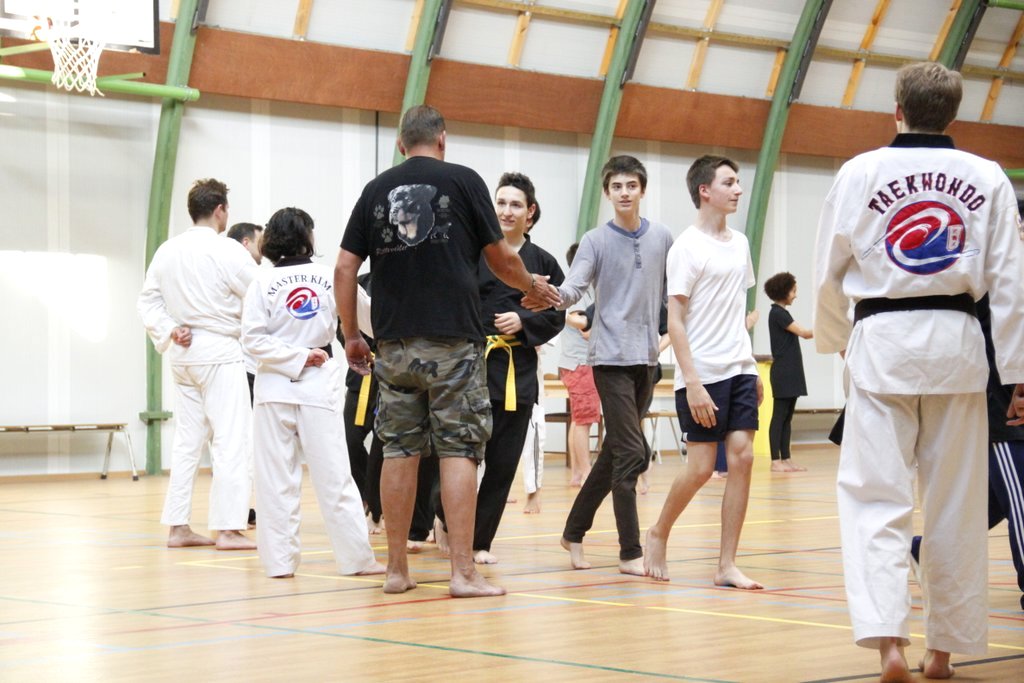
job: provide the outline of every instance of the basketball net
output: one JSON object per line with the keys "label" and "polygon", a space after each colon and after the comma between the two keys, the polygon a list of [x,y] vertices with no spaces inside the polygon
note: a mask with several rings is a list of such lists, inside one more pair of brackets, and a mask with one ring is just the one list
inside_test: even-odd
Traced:
{"label": "basketball net", "polygon": [[52,82],[55,86],[69,91],[88,92],[92,95],[104,95],[97,88],[96,82],[99,62],[105,43],[100,40],[84,36],[81,24],[78,20],[67,21],[59,18],[50,18],[47,39],[54,63]]}

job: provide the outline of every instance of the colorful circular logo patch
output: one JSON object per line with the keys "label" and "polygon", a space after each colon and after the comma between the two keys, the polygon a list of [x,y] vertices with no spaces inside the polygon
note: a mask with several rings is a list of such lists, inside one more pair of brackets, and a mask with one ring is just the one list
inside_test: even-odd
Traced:
{"label": "colorful circular logo patch", "polygon": [[311,318],[317,315],[320,307],[318,296],[313,290],[305,287],[300,287],[290,292],[287,297],[286,302],[287,308],[291,315],[297,319],[303,320]]}
{"label": "colorful circular logo patch", "polygon": [[934,201],[921,201],[909,205],[898,211],[888,224],[885,240],[888,257],[901,269],[918,275],[931,275],[945,270],[953,265],[963,253],[966,239],[966,228],[960,216],[945,204]]}

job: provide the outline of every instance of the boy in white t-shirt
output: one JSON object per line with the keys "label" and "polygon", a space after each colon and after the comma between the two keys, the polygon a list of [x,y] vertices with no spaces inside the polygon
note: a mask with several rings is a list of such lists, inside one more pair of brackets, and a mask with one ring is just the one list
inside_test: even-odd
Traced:
{"label": "boy in white t-shirt", "polygon": [[717,443],[725,440],[729,474],[723,499],[720,559],[713,583],[744,589],[759,589],[763,586],[744,575],[734,563],[738,542],[746,512],[753,459],[752,442],[759,423],[757,411],[763,395],[745,322],[745,291],[755,283],[747,238],[726,225],[726,217],[735,212],[741,194],[736,163],[724,157],[705,155],[694,162],[687,173],[687,185],[698,212],[697,220],[676,239],[667,257],[668,326],[676,361],[675,383],[677,411],[682,431],[687,434],[688,466],[673,483],[657,522],[646,533],[645,574],[659,580],[668,580],[666,546],[671,527],[714,470]]}

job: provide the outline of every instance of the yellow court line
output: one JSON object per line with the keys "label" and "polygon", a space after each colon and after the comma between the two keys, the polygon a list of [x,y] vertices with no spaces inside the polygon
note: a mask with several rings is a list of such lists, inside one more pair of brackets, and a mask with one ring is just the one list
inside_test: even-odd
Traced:
{"label": "yellow court line", "polygon": [[[516,592],[511,592],[508,596],[519,596],[545,600],[619,607],[629,607],[655,611],[663,611],[695,615],[739,619],[771,623],[818,627],[839,630],[852,631],[852,626],[829,623],[732,613],[657,606],[645,606],[629,603],[573,598],[568,597]],[[1024,651],[1024,647],[989,642],[987,645],[992,648],[1020,651]],[[911,637],[925,639],[925,634],[911,633]]]}

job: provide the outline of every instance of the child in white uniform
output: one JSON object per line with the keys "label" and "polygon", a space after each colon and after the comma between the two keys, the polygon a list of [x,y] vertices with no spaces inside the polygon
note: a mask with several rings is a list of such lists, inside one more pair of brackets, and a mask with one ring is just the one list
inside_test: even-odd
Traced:
{"label": "child in white uniform", "polygon": [[254,390],[254,443],[256,506],[261,512],[257,531],[260,558],[268,577],[291,578],[300,563],[299,525],[302,471],[297,446],[302,448],[340,574],[382,574],[385,568],[376,562],[369,540],[360,494],[352,477],[347,456],[341,414],[341,369],[329,350],[337,324],[332,271],[310,260],[314,252],[313,221],[302,209],[288,208],[276,212],[268,223],[261,246],[262,254],[275,264],[275,268],[260,273],[247,292],[242,315],[242,340],[245,350],[258,362]]}

